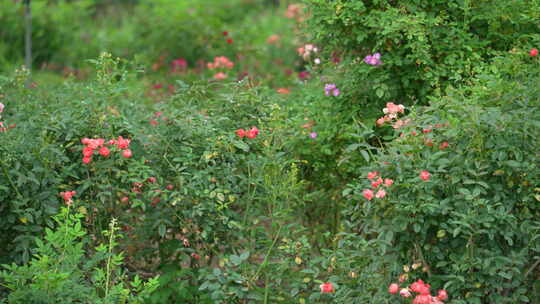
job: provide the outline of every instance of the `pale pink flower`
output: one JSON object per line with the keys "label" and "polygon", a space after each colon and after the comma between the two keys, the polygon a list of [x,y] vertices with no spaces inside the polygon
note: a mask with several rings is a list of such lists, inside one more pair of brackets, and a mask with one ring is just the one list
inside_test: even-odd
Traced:
{"label": "pale pink flower", "polygon": [[222,72],[219,72],[217,73],[212,77],[217,80],[222,80],[227,78],[227,75],[226,74]]}
{"label": "pale pink flower", "polygon": [[389,187],[390,186],[395,182],[391,179],[387,178],[383,180],[385,181],[384,182],[385,186]]}
{"label": "pale pink flower", "polygon": [[362,193],[364,197],[368,200],[371,200],[374,196],[374,195],[373,191],[369,189],[364,189]]}
{"label": "pale pink flower", "polygon": [[397,293],[399,289],[399,285],[395,283],[393,283],[389,286],[388,291],[391,294],[395,294]]}
{"label": "pale pink flower", "polygon": [[419,175],[421,179],[425,181],[429,180],[430,176],[430,173],[428,171],[424,170],[422,171],[421,171],[420,175]]}
{"label": "pale pink flower", "polygon": [[411,296],[411,292],[406,288],[402,288],[404,289],[401,289],[399,293],[402,297],[407,298],[409,298]]}
{"label": "pale pink flower", "polygon": [[384,198],[386,194],[386,191],[382,189],[379,189],[375,195],[376,198]]}
{"label": "pale pink flower", "polygon": [[446,291],[446,290],[442,289],[444,290],[440,290],[439,289],[437,298],[442,301],[444,301],[448,299],[448,295]]}
{"label": "pale pink flower", "polygon": [[368,180],[369,178],[370,180],[375,178],[376,176],[377,178],[378,172],[376,171],[372,171],[374,172],[368,172],[367,176]]}

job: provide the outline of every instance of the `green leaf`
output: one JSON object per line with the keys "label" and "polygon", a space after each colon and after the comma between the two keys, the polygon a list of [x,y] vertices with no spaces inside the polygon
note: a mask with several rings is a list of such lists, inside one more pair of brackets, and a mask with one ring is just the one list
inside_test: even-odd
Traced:
{"label": "green leaf", "polygon": [[233,145],[242,150],[245,152],[249,152],[250,151],[250,147],[245,142],[236,140],[233,140]]}

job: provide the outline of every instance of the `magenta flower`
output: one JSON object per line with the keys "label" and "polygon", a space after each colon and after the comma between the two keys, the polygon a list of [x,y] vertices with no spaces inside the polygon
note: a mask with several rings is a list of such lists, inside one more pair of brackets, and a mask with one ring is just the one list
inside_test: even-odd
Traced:
{"label": "magenta flower", "polygon": [[381,59],[380,61],[381,55],[380,53],[374,53],[376,54],[366,56],[364,59],[364,62],[371,65],[375,66],[379,65],[383,64],[382,63]]}
{"label": "magenta flower", "polygon": [[309,136],[311,136],[309,137],[313,139],[317,138],[318,134],[315,132],[311,132]]}

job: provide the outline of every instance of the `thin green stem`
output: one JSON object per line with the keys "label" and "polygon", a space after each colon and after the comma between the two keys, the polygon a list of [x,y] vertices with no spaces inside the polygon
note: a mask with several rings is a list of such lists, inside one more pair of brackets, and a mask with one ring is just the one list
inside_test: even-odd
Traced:
{"label": "thin green stem", "polygon": [[281,230],[283,226],[281,225],[280,225],[277,233],[270,247],[267,252],[263,261],[257,270],[255,274],[252,279],[252,280],[256,280],[260,272],[266,265],[271,252],[275,245],[279,237]]}
{"label": "thin green stem", "polygon": [[110,280],[111,272],[111,261],[113,245],[114,240],[114,236],[116,220],[113,218],[111,222],[108,250],[108,255],[106,268],[107,272],[106,276],[105,297],[106,298],[108,297]]}

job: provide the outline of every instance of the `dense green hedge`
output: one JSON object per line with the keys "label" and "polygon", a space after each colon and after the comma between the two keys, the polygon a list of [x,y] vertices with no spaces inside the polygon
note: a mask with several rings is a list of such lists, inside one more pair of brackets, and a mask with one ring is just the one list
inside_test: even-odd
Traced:
{"label": "dense green hedge", "polygon": [[[309,31],[320,46],[330,52],[337,51],[346,55],[346,79],[343,86],[357,100],[370,103],[377,99],[406,101],[410,103],[426,104],[428,96],[443,93],[447,87],[465,83],[481,71],[484,64],[489,64],[494,57],[518,47],[535,45],[540,42],[538,18],[540,17],[540,2],[536,0],[532,1],[445,1],[441,0],[425,1],[416,0],[408,1],[306,0],[311,16],[309,20]],[[381,53],[382,65],[374,66],[364,63],[365,57],[374,53]]]}

